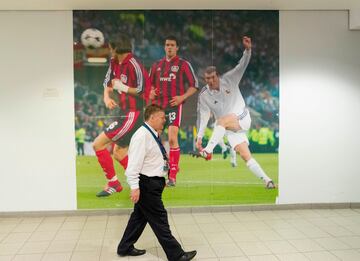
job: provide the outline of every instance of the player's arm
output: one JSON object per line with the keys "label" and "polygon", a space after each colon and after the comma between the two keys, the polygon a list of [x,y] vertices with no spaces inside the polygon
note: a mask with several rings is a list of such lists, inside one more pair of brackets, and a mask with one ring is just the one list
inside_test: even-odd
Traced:
{"label": "player's arm", "polygon": [[251,38],[244,36],[242,40],[245,49],[241,58],[239,62],[236,66],[236,67],[224,74],[223,77],[226,80],[232,83],[236,86],[239,84],[242,77],[249,63],[251,56],[251,49],[252,47]]}
{"label": "player's arm", "polygon": [[119,79],[115,79],[112,81],[113,87],[116,90],[120,93],[126,93],[133,96],[137,96],[141,95],[144,90],[145,85],[144,72],[144,71],[137,61],[135,60],[136,61],[132,62],[133,67],[131,67],[135,74],[136,79],[134,85],[136,86],[131,86],[127,85],[120,80]]}
{"label": "player's arm", "polygon": [[210,118],[210,108],[206,105],[201,93],[200,94],[198,100],[197,117],[198,135],[197,133],[196,148],[199,150],[203,149],[202,148],[202,138],[204,135],[208,122]]}
{"label": "player's arm", "polygon": [[104,98],[103,100],[105,104],[106,108],[110,109],[111,110],[117,107],[118,106],[114,99],[111,98],[111,94],[113,91],[114,90],[110,87],[105,87],[104,90]]}
{"label": "player's arm", "polygon": [[182,103],[191,96],[197,92],[198,88],[198,81],[195,74],[193,69],[190,63],[186,61],[184,64],[184,77],[188,83],[188,87],[189,86],[186,92],[182,95],[178,96],[174,96],[170,101],[170,105],[173,106],[177,106]]}
{"label": "player's arm", "polygon": [[112,81],[111,67],[110,65],[105,76],[104,82],[103,83],[104,91],[104,95],[103,100],[107,108],[112,110],[118,106],[116,102],[111,97],[112,92],[113,94]]}
{"label": "player's arm", "polygon": [[155,70],[157,63],[155,62],[150,69],[149,74],[150,81],[151,85],[150,93],[149,94],[149,98],[150,102],[155,99],[157,95],[155,86],[156,84],[155,75],[156,70]]}

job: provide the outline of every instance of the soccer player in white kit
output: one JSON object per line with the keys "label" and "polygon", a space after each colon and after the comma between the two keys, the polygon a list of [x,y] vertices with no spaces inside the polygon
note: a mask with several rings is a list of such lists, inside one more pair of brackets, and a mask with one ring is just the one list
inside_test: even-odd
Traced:
{"label": "soccer player in white kit", "polygon": [[[250,129],[251,121],[250,115],[240,91],[239,86],[240,81],[249,63],[251,55],[251,46],[252,48],[251,38],[244,36],[242,42],[245,48],[243,55],[236,67],[226,73],[220,78],[214,65],[206,68],[204,77],[207,84],[201,91],[198,98],[198,123],[199,129],[197,137],[196,148],[200,151],[192,155],[202,157],[209,161],[212,157],[212,153],[214,148],[225,135],[228,137],[228,141],[232,148],[239,154],[253,174],[264,181],[266,188],[271,189],[275,188],[275,183],[265,173],[257,161],[253,158],[249,149],[249,142],[245,133]],[[212,135],[206,147],[202,149],[202,138],[212,112],[217,122]]]}

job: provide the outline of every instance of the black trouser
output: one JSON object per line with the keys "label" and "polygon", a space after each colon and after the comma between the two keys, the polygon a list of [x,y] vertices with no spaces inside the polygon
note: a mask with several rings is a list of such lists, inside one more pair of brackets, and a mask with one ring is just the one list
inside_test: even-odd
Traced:
{"label": "black trouser", "polygon": [[130,217],[123,236],[118,246],[118,254],[124,254],[134,247],[134,243],[138,240],[148,222],[167,256],[168,260],[173,261],[177,260],[185,253],[176,239],[172,236],[168,221],[167,212],[164,207],[161,196],[165,186],[165,179],[160,177],[148,177],[144,175],[140,175],[139,188],[140,186],[140,199],[134,206],[134,210]]}

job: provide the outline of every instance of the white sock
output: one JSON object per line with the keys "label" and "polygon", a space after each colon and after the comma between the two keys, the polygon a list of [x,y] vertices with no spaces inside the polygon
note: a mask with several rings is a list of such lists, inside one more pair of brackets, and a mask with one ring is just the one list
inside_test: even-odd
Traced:
{"label": "white sock", "polygon": [[225,136],[225,129],[223,126],[217,125],[214,129],[213,133],[207,145],[204,149],[206,152],[211,153],[213,152],[213,150],[217,144],[218,144],[221,139],[222,141],[224,134]]}
{"label": "white sock", "polygon": [[251,158],[246,164],[253,174],[264,181],[266,183],[271,180],[265,173],[261,167],[258,163],[254,158]]}
{"label": "white sock", "polygon": [[237,158],[235,150],[232,148],[230,148],[230,155],[231,163],[237,164]]}
{"label": "white sock", "polygon": [[221,148],[222,149],[222,153],[223,153],[227,150],[227,146],[225,144],[223,139],[220,139],[219,143],[218,144]]}

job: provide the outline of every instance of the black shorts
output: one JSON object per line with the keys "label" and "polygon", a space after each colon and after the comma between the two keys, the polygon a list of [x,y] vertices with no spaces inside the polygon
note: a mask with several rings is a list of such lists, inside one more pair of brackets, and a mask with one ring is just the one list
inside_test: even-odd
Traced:
{"label": "black shorts", "polygon": [[118,118],[107,126],[104,130],[104,132],[108,138],[112,140],[116,144],[121,147],[125,147],[129,145],[131,137],[135,132],[143,123],[143,113],[139,111],[132,111],[123,116]]}

